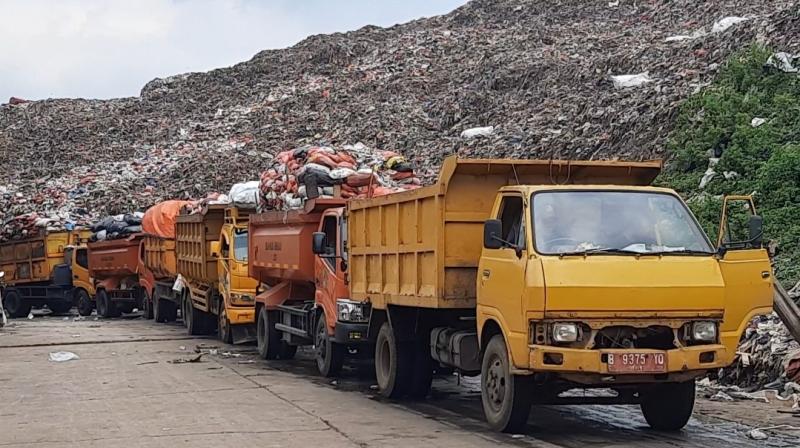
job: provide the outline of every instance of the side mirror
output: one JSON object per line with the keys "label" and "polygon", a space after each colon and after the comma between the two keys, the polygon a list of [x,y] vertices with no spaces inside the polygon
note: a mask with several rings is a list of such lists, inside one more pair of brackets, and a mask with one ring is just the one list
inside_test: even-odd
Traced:
{"label": "side mirror", "polygon": [[316,255],[326,255],[325,246],[326,234],[323,232],[314,232],[312,235],[312,252]]}
{"label": "side mirror", "polygon": [[210,243],[210,247],[211,257],[217,258],[220,256],[221,250],[221,245],[220,241],[213,241]]}
{"label": "side mirror", "polygon": [[502,229],[502,222],[497,219],[490,219],[485,221],[484,226],[483,246],[487,249],[500,249],[504,245],[501,239]]}
{"label": "side mirror", "polygon": [[752,246],[758,248],[762,247],[763,241],[763,218],[758,215],[750,215],[748,224],[749,228],[749,241]]}

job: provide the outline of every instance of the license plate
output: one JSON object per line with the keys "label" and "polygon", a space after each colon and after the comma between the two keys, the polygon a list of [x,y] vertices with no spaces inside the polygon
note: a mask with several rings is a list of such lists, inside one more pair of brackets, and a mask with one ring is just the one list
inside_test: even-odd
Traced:
{"label": "license plate", "polygon": [[666,371],[666,355],[663,353],[608,353],[608,371],[612,373],[660,373]]}

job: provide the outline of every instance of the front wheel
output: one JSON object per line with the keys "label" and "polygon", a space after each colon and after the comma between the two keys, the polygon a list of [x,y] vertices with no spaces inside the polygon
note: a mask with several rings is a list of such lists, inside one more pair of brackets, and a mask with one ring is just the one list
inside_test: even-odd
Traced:
{"label": "front wheel", "polygon": [[315,356],[318,369],[321,375],[328,377],[336,376],[340,372],[344,362],[345,354],[345,346],[334,342],[329,335],[324,312],[318,317],[315,334]]}
{"label": "front wheel", "polygon": [[230,320],[228,319],[224,303],[221,300],[220,303],[218,313],[218,333],[219,339],[223,342],[232,345],[233,341]]}
{"label": "front wheel", "polygon": [[530,413],[532,401],[530,377],[511,374],[510,362],[506,345],[502,335],[495,335],[490,340],[485,350],[482,363],[481,378],[481,393],[483,409],[488,423],[492,429],[503,432],[518,432],[525,427]]}
{"label": "front wheel", "polygon": [[94,304],[91,300],[90,296],[86,291],[81,289],[78,293],[77,302],[77,307],[79,315],[85,317],[91,315],[94,308]]}
{"label": "front wheel", "polygon": [[649,426],[656,430],[669,431],[677,431],[684,427],[688,422],[692,414],[695,401],[695,381],[679,383],[670,383],[654,385],[642,391],[643,399],[641,406],[642,413]]}

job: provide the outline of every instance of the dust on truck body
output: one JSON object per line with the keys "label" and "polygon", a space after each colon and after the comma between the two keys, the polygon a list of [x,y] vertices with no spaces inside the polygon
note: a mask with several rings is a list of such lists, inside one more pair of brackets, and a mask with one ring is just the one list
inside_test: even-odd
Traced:
{"label": "dust on truck body", "polygon": [[[445,160],[437,184],[416,190],[347,203],[347,247],[350,299],[370,306],[369,339],[374,340],[376,376],[382,395],[421,397],[429,392],[432,372],[437,365],[454,368],[467,375],[481,375],[483,408],[489,425],[498,430],[515,431],[525,424],[532,404],[622,403],[639,404],[650,426],[661,429],[678,429],[686,424],[694,404],[694,378],[732,363],[740,335],[752,317],[772,311],[771,268],[760,240],[760,217],[750,217],[750,234],[738,242],[725,237],[716,251],[680,197],[672,190],[648,186],[660,171],[660,162],[589,162],[498,160],[462,160],[452,157]],[[561,395],[572,388],[610,388],[618,394],[613,397],[576,398]],[[722,227],[731,230],[723,217]]]}
{"label": "dust on truck body", "polygon": [[40,307],[46,305],[53,311],[58,313],[67,312],[80,296],[93,293],[85,290],[88,278],[85,247],[83,243],[91,233],[86,230],[43,232],[33,236],[0,244],[0,270],[5,272],[3,295],[4,308],[13,317],[27,316],[32,307]]}
{"label": "dust on truck body", "polygon": [[205,334],[217,331],[220,339],[227,343],[251,341],[255,339],[255,300],[256,282],[248,276],[248,222],[251,209],[227,205],[211,205],[197,214],[181,214],[176,221],[176,245],[177,271],[183,277],[182,313],[189,333],[194,335]]}
{"label": "dust on truck body", "polygon": [[[340,370],[347,356],[363,356],[367,333],[367,323],[363,316],[354,314],[348,296],[345,242],[344,201],[340,199],[314,199],[308,201],[304,210],[270,211],[251,216],[250,225],[249,259],[250,276],[259,282],[259,292],[256,298],[258,349],[264,359],[288,359],[293,357],[298,346],[313,345],[318,369],[324,376],[335,376]],[[327,253],[323,254],[312,252],[314,237],[325,236]]]}
{"label": "dust on truck body", "polygon": [[143,292],[139,280],[139,261],[141,246],[144,235],[140,234],[136,234],[120,239],[91,242],[87,243],[89,272],[95,289],[95,304],[98,314],[104,317],[117,317],[122,313],[131,313],[134,308],[141,309],[143,305]]}

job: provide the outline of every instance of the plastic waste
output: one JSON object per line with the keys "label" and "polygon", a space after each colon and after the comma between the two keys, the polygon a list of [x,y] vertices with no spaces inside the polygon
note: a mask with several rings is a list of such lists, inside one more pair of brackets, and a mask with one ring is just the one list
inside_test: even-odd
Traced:
{"label": "plastic waste", "polygon": [[654,81],[650,77],[648,72],[643,72],[643,73],[627,75],[613,75],[610,77],[615,87],[619,89],[624,88],[637,87],[642,85]]}
{"label": "plastic waste", "polygon": [[469,139],[478,137],[482,137],[492,135],[494,132],[494,126],[488,126],[484,127],[478,127],[467,129],[461,132],[460,136],[463,138]]}
{"label": "plastic waste", "polygon": [[712,27],[712,33],[718,33],[723,32],[735,25],[742,22],[749,20],[748,18],[735,16],[729,16],[721,19],[715,22]]}
{"label": "plastic waste", "polygon": [[53,352],[49,353],[49,360],[53,362],[64,362],[72,360],[77,360],[81,358],[78,355],[72,352],[64,351],[57,352]]}

